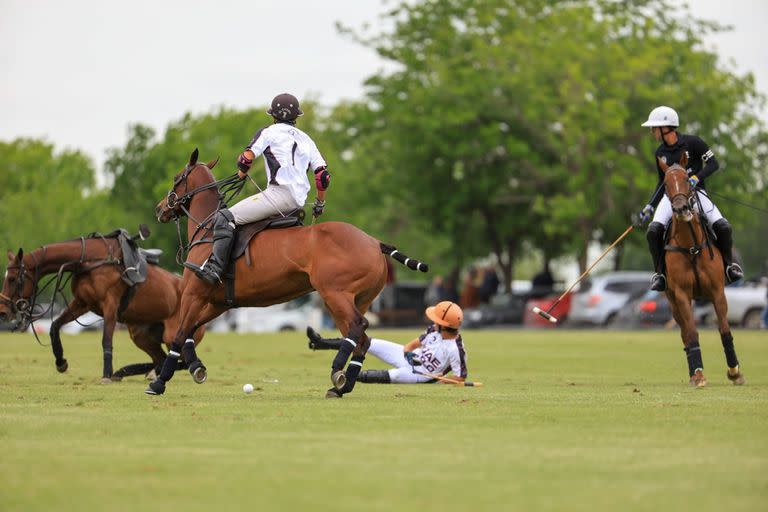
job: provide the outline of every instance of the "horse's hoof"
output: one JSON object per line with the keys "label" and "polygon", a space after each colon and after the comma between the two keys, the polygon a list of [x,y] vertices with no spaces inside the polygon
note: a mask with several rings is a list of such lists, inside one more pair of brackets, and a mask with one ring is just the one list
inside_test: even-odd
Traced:
{"label": "horse's hoof", "polygon": [[[740,371],[738,367],[735,368],[729,368],[727,372],[727,377],[735,386],[743,385],[747,382],[744,376]],[[735,373],[731,374],[733,370]]]}
{"label": "horse's hoof", "polygon": [[68,363],[66,359],[64,359],[62,363],[59,365],[58,363],[56,366],[57,370],[59,373],[63,373],[67,371],[68,367]]}
{"label": "horse's hoof", "polygon": [[325,398],[328,399],[342,398],[344,396],[335,388],[330,388],[326,393]]}
{"label": "horse's hoof", "polygon": [[112,379],[109,377],[102,377],[100,381],[101,384],[110,384],[112,383]]}
{"label": "horse's hoof", "polygon": [[192,376],[195,383],[200,384],[204,383],[207,379],[207,375],[206,368],[202,365],[192,370]]}
{"label": "horse's hoof", "polygon": [[159,379],[156,379],[150,383],[148,388],[145,391],[146,394],[151,395],[160,395],[164,394],[165,390],[165,382]]}
{"label": "horse's hoof", "polygon": [[706,386],[708,382],[706,378],[701,370],[697,370],[693,376],[690,379],[689,383],[691,387],[702,388]]}
{"label": "horse's hoof", "polygon": [[342,370],[338,370],[332,374],[331,379],[335,389],[339,390],[343,389],[346,383],[346,375]]}

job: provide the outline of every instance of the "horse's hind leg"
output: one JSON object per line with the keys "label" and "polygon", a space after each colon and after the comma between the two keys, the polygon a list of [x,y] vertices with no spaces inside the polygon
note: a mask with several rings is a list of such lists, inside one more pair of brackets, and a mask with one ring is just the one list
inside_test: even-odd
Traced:
{"label": "horse's hind leg", "polygon": [[722,293],[712,301],[714,306],[718,321],[718,328],[728,367],[727,374],[727,378],[732,381],[734,385],[744,385],[746,381],[740,369],[739,361],[736,354],[732,335],[727,317],[727,303],[724,293]]}
{"label": "horse's hind leg", "polygon": [[[370,339],[365,332],[368,326],[368,322],[355,306],[353,295],[348,293],[324,294],[325,302],[338,327],[342,334],[343,339],[332,364],[331,377],[334,387],[328,390],[326,398],[337,398],[352,391],[362,367],[367,350],[370,344]],[[351,361],[347,364],[351,354]],[[348,367],[344,370],[345,365]]]}

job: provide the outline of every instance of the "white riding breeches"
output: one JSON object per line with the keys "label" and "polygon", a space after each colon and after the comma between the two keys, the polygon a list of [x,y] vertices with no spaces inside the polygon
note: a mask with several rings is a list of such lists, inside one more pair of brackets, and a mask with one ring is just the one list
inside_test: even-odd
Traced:
{"label": "white riding breeches", "polygon": [[304,206],[297,204],[289,188],[278,185],[269,185],[265,190],[241,200],[228,210],[234,215],[235,224],[241,225],[261,220],[276,215],[285,215]]}
{"label": "white riding breeches", "polygon": [[[697,191],[698,200],[700,201],[703,212],[710,226],[715,225],[713,224],[724,217],[719,210],[706,194],[702,193],[701,191]],[[653,217],[652,222],[657,222],[667,226],[671,219],[673,214],[670,200],[665,194],[660,201]]]}
{"label": "white riding breeches", "polygon": [[423,383],[433,381],[430,377],[418,374],[419,370],[418,366],[414,369],[405,358],[404,354],[403,345],[380,339],[372,338],[367,354],[371,354],[386,363],[395,367],[388,370],[391,383]]}

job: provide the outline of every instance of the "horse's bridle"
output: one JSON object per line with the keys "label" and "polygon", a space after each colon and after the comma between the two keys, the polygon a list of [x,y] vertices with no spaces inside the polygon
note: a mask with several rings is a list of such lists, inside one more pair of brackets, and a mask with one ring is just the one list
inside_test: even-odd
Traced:
{"label": "horse's bridle", "polygon": [[[11,313],[22,319],[25,323],[31,320],[38,295],[38,284],[40,264],[45,260],[45,252],[46,248],[44,245],[42,258],[39,263],[34,252],[29,253],[34,260],[34,266],[35,272],[33,276],[25,266],[23,256],[17,265],[8,265],[7,270],[18,270],[18,276],[15,290],[10,297],[0,292],[0,302],[10,308]],[[23,297],[26,276],[30,278],[34,284],[32,293],[29,299]]]}
{"label": "horse's bridle", "polygon": [[[693,211],[695,206],[696,196],[693,188],[689,187],[687,194],[685,193],[679,192],[671,196],[669,196],[670,206],[674,214],[681,215],[688,211]],[[683,197],[686,201],[685,206],[678,208],[674,208],[674,200],[679,197]],[[671,168],[671,171],[676,172],[681,172],[686,173],[685,169],[679,166],[676,168]],[[680,171],[677,171],[679,167]]]}

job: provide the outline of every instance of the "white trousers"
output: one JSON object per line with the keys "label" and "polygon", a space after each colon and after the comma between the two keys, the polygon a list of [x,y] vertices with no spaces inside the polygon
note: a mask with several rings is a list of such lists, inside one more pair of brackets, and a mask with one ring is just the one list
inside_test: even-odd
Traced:
{"label": "white trousers", "polygon": [[[367,353],[374,356],[395,368],[388,370],[391,382],[394,383],[408,383],[408,384],[429,382],[434,379],[414,373],[414,368],[409,364],[404,355],[403,345],[380,339],[372,338],[370,346]],[[415,372],[419,372],[420,367],[416,366]]]}
{"label": "white trousers", "polygon": [[[706,218],[710,226],[724,217],[709,197],[697,190],[698,198],[700,202]],[[658,205],[652,220],[654,222],[658,222],[666,226],[671,219],[673,214],[670,200],[665,193]]]}
{"label": "white trousers", "polygon": [[235,224],[241,225],[265,219],[274,215],[286,215],[296,209],[304,206],[302,205],[297,205],[289,188],[278,185],[269,185],[265,190],[241,200],[233,206],[229,208],[235,219]]}

